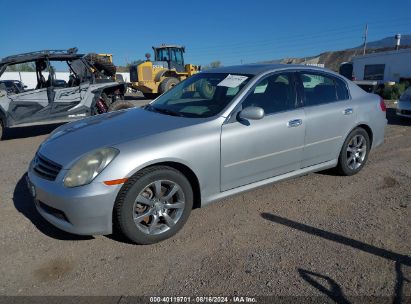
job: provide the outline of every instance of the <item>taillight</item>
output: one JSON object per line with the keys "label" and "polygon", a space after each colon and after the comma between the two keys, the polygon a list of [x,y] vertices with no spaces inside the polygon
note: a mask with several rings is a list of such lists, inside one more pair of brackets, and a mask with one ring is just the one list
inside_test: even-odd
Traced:
{"label": "taillight", "polygon": [[384,101],[383,98],[380,98],[380,106],[382,111],[385,112],[386,112],[386,106]]}

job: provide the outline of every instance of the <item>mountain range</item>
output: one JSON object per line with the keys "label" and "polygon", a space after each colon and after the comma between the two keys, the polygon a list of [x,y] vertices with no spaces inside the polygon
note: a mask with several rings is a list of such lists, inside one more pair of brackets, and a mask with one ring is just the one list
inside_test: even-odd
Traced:
{"label": "mountain range", "polygon": [[[264,63],[275,63],[298,64],[324,64],[325,67],[332,70],[337,71],[341,63],[350,61],[354,56],[358,56],[363,54],[363,45],[361,45],[356,47],[343,50],[325,52],[318,55],[314,56],[299,58],[285,58],[274,60],[264,61]],[[392,37],[387,37],[379,40],[368,42],[367,45],[366,54],[378,52],[390,51],[395,49],[395,39],[392,35]],[[411,35],[402,35],[401,40],[400,48],[411,48]]]}

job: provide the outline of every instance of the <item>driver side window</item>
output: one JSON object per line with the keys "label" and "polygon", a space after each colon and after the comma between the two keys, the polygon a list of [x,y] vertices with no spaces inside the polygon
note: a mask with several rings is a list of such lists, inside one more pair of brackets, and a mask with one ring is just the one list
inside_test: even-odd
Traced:
{"label": "driver side window", "polygon": [[293,78],[291,73],[284,73],[280,74],[275,74],[267,77],[261,80],[254,89],[251,94],[248,95],[241,105],[243,109],[250,106],[254,106],[263,108],[266,115],[294,109],[296,102],[296,96]]}

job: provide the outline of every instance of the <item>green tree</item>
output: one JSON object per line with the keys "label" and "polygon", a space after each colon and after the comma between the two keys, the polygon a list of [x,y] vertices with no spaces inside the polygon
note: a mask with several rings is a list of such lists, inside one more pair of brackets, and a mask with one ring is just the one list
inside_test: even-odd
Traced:
{"label": "green tree", "polygon": [[221,61],[217,60],[216,61],[212,61],[210,64],[203,66],[202,67],[203,70],[209,69],[216,68],[223,66],[221,63]]}
{"label": "green tree", "polygon": [[220,61],[216,60],[218,61],[214,61],[210,63],[210,68],[217,68],[221,66],[222,66]]}

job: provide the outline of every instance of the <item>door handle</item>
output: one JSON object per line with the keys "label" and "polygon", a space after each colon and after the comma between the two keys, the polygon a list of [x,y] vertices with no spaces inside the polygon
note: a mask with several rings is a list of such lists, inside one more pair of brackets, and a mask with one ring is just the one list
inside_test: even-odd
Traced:
{"label": "door handle", "polygon": [[352,108],[348,108],[343,111],[344,115],[349,115],[353,114],[353,109]]}
{"label": "door handle", "polygon": [[293,119],[295,120],[290,120],[287,125],[289,127],[297,127],[301,125],[302,124],[302,120],[300,119]]}

